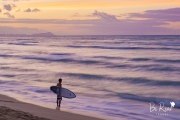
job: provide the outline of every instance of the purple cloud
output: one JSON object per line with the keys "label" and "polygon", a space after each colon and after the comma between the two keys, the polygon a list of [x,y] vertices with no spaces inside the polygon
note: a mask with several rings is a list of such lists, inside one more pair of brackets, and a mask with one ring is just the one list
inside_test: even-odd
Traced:
{"label": "purple cloud", "polygon": [[131,13],[129,14],[130,18],[136,17],[137,18],[146,18],[160,20],[172,22],[179,22],[180,20],[180,8],[170,8],[172,9],[157,10],[148,10],[143,13]]}
{"label": "purple cloud", "polygon": [[25,12],[39,12],[40,10],[36,8],[32,9],[29,8],[24,11]]}
{"label": "purple cloud", "polygon": [[96,9],[93,14],[92,12],[93,17],[94,16],[97,16],[98,17],[102,20],[106,21],[111,22],[117,21],[117,17],[116,19],[115,15],[111,15],[104,12],[98,12]]}
{"label": "purple cloud", "polygon": [[31,11],[33,12],[39,12],[40,10],[36,8]]}
{"label": "purple cloud", "polygon": [[29,7],[28,9],[23,12],[31,12],[31,9]]}
{"label": "purple cloud", "polygon": [[14,4],[4,4],[3,6],[5,10],[10,11],[17,6]]}
{"label": "purple cloud", "polygon": [[8,12],[7,12],[3,14],[10,18],[14,18],[15,17]]}

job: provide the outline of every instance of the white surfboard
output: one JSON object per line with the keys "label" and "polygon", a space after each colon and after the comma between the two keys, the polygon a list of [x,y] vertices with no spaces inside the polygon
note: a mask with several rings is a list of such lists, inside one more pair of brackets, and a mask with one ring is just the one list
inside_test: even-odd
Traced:
{"label": "white surfboard", "polygon": [[[61,96],[67,98],[75,98],[76,96],[73,92],[65,88],[61,88]],[[60,87],[56,86],[51,86],[50,89],[53,93],[58,94],[58,88]]]}

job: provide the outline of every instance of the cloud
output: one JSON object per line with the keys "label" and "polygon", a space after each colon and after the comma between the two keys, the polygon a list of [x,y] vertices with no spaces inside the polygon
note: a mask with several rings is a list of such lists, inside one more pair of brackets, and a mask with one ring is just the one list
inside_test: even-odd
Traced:
{"label": "cloud", "polygon": [[22,9],[18,9],[14,12],[20,12],[21,10]]}
{"label": "cloud", "polygon": [[74,13],[75,14],[71,16],[73,17],[80,17],[79,13]]}
{"label": "cloud", "polygon": [[29,8],[24,11],[25,12],[31,12],[31,9]]}
{"label": "cloud", "polygon": [[92,12],[93,17],[94,16],[97,16],[98,17],[102,20],[106,21],[111,22],[117,21],[117,17],[116,19],[115,15],[111,15],[104,12],[98,12],[96,9],[93,14]]}
{"label": "cloud", "polygon": [[4,4],[3,7],[5,10],[10,11],[17,6],[14,4]]}
{"label": "cloud", "polygon": [[8,12],[7,12],[3,14],[5,15],[9,18],[13,18],[15,17]]}
{"label": "cloud", "polygon": [[40,10],[36,8],[31,11],[33,12],[39,12]]}
{"label": "cloud", "polygon": [[[43,26],[45,27],[43,29],[49,30],[54,33],[58,34],[67,35],[84,35],[82,34],[91,35],[103,35],[101,34],[108,35],[157,35],[161,34],[162,35],[172,35],[176,34],[176,35],[180,34],[180,29],[176,29],[171,26],[172,27],[166,28],[162,26],[170,26],[170,23],[173,23],[162,19],[161,17],[149,17],[152,19],[133,19],[138,17],[134,14],[144,14],[148,13],[159,14],[166,14],[164,13],[179,15],[175,11],[173,12],[168,9],[166,10],[168,11],[162,10],[163,11],[156,10],[152,10],[146,11],[143,13],[132,13],[128,15],[131,15],[130,18],[118,19],[113,15],[104,12],[100,12],[96,11],[92,13],[92,16],[101,18],[99,19],[92,19],[76,20],[56,19],[13,19],[15,20],[7,19],[0,19],[0,23],[4,24],[12,23],[16,23],[29,26],[34,25],[36,28],[36,26],[40,28]],[[80,15],[77,13],[75,13],[76,16]],[[101,22],[103,21],[109,21],[107,22]],[[177,23],[175,22],[174,22],[175,25]],[[62,29],[57,29],[57,28],[61,28]],[[139,17],[137,18],[141,18],[143,17]],[[176,9],[171,9],[174,10]]]}
{"label": "cloud", "polygon": [[180,8],[169,8],[171,9],[157,10],[148,10],[143,13],[131,13],[129,14],[130,18],[135,18],[133,17],[140,18],[146,18],[160,20],[171,22],[179,22],[180,20]]}
{"label": "cloud", "polygon": [[40,10],[36,8],[32,9],[29,8],[24,11],[25,12],[39,12]]}

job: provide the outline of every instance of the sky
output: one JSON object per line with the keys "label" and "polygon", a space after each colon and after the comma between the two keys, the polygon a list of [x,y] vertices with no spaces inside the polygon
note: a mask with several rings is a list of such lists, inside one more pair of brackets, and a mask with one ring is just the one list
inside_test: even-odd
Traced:
{"label": "sky", "polygon": [[0,34],[30,34],[46,32],[51,32],[57,35],[180,35],[180,0],[0,0]]}

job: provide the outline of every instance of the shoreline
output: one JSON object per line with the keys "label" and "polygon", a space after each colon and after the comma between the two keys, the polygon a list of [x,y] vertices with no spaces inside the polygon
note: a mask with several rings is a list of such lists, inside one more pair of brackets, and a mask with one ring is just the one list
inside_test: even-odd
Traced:
{"label": "shoreline", "polygon": [[[31,120],[33,117],[33,120],[40,120],[44,119],[55,120],[103,120],[103,119],[79,114],[72,113],[65,111],[61,111],[48,108],[32,104],[23,102],[7,96],[5,95],[0,94],[0,114],[7,114],[5,115],[7,119],[3,118],[6,120],[16,119],[21,118],[21,119],[23,118],[26,120]],[[13,113],[14,114],[9,114],[9,113]],[[23,117],[25,116],[26,118]],[[12,118],[15,117],[17,118]]]}

